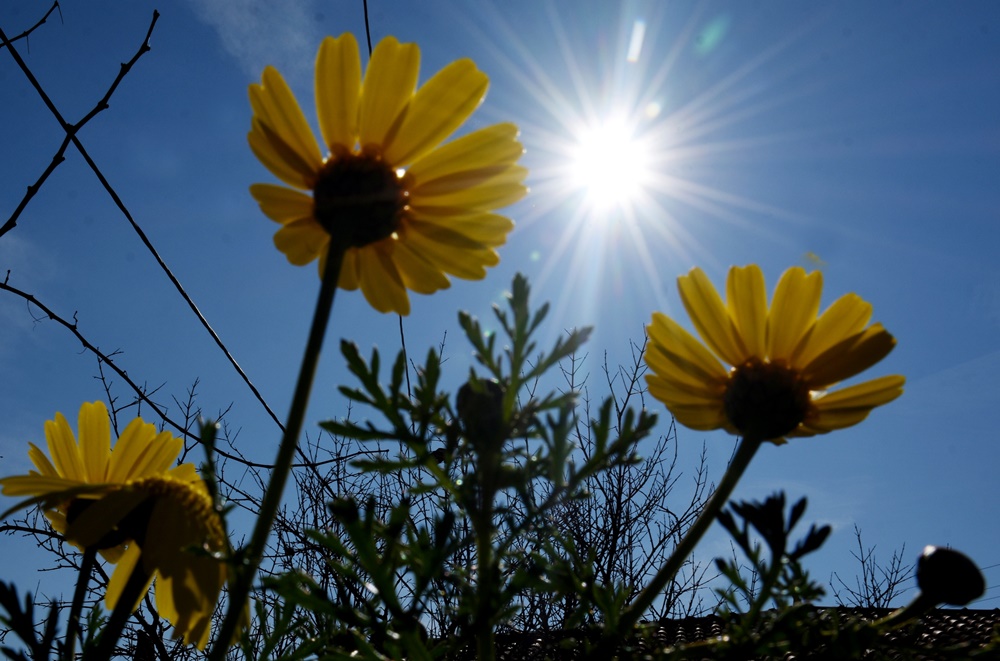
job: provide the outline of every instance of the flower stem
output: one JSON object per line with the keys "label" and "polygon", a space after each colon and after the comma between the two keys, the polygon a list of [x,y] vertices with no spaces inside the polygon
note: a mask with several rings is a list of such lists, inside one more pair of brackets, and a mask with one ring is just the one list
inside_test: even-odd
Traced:
{"label": "flower stem", "polygon": [[134,567],[100,636],[95,647],[84,653],[83,661],[105,661],[111,659],[117,643],[126,624],[136,608],[137,603],[148,588],[150,581],[150,576],[145,570],[141,558]]}
{"label": "flower stem", "polygon": [[229,592],[229,601],[225,617],[211,649],[208,661],[221,661],[234,638],[279,507],[298,443],[325,334],[332,309],[345,249],[331,242],[315,311],[285,429],[268,485],[265,491],[258,518],[249,543],[241,552],[241,565],[236,568],[236,575]]}
{"label": "flower stem", "polygon": [[929,597],[921,591],[911,602],[906,605],[895,610],[886,616],[871,623],[872,627],[880,631],[887,631],[898,627],[905,624],[918,617],[937,606],[935,600]]}
{"label": "flower stem", "polygon": [[743,437],[731,462],[714,492],[703,510],[678,544],[665,564],[618,619],[616,632],[606,632],[606,638],[609,634],[614,638],[631,631],[643,613],[647,611],[669,583],[676,575],[725,504],[762,442],[762,440]]}
{"label": "flower stem", "polygon": [[493,661],[495,657],[495,637],[493,625],[495,593],[497,578],[494,566],[492,543],[492,504],[493,492],[485,493],[487,489],[483,488],[483,501],[490,500],[481,504],[480,519],[476,529],[477,563],[477,581],[476,594],[477,602],[474,628],[477,642],[477,658],[481,661]]}
{"label": "flower stem", "polygon": [[79,633],[79,620],[86,592],[95,563],[97,551],[96,547],[86,547],[84,553],[71,607],[67,627],[65,659],[75,659],[75,651],[76,639]]}

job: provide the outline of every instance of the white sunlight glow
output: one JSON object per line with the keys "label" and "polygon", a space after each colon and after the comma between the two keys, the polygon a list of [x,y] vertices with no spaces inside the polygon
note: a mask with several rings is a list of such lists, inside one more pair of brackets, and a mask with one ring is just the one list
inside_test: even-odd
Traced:
{"label": "white sunlight glow", "polygon": [[[479,36],[504,66],[504,74],[523,90],[523,115],[519,119],[531,180],[531,210],[518,217],[524,227],[544,219],[534,237],[539,242],[530,259],[539,265],[536,287],[558,286],[554,312],[559,318],[600,319],[602,297],[615,296],[627,318],[646,317],[650,305],[663,305],[675,276],[696,264],[714,264],[713,240],[726,239],[725,225],[754,229],[755,234],[778,242],[785,240],[779,228],[754,222],[761,215],[799,224],[804,218],[741,192],[742,181],[727,178],[735,163],[760,162],[762,154],[794,136],[779,133],[763,134],[749,122],[765,117],[789,97],[773,85],[760,85],[755,73],[766,64],[777,82],[785,80],[805,65],[795,62],[775,68],[789,46],[809,33],[808,24],[781,41],[738,61],[729,61],[725,49],[729,17],[726,12],[677,14],[672,3],[647,3],[641,15],[629,2],[601,16],[600,25],[562,13],[554,1],[544,0],[537,5],[545,15],[536,30],[516,31],[500,10],[486,3]],[[542,57],[534,44],[541,39],[552,43]]]}
{"label": "white sunlight glow", "polygon": [[623,120],[613,119],[582,128],[576,136],[577,144],[571,155],[570,176],[572,183],[585,189],[588,203],[602,209],[613,206],[622,207],[630,205],[649,179],[649,154],[643,142]]}

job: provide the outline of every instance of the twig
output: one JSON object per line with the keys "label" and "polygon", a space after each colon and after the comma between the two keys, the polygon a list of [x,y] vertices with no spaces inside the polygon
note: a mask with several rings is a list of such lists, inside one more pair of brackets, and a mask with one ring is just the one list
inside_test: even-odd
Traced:
{"label": "twig", "polygon": [[[109,366],[136,394],[140,400],[150,406],[157,416],[184,437],[198,441],[198,437],[186,430],[184,426],[170,418],[165,411],[150,398],[147,392],[129,377],[127,373],[115,364],[110,355],[104,353],[87,339],[79,330],[76,321],[70,322],[53,311],[34,296],[9,284],[9,271],[6,278],[0,284],[0,291],[6,291],[18,296],[39,309],[50,319],[58,323],[67,329],[80,341],[84,348],[94,354],[100,361]],[[274,465],[249,461],[243,458],[215,448],[219,455],[251,468],[273,469]],[[293,465],[297,468],[304,467],[314,467],[346,460],[338,457],[318,462],[308,462]]]}
{"label": "twig", "polygon": [[[7,46],[16,62],[65,132],[68,140],[74,145],[131,226],[175,288],[274,422],[284,431],[283,425],[200,310],[164,261],[85,148],[76,135],[80,128],[100,112],[109,107],[109,100],[117,87],[143,54],[151,50],[149,42],[160,12],[154,10],[152,19],[143,42],[137,51],[129,61],[122,64],[119,72],[109,89],[88,114],[76,124],[72,125],[65,120],[10,41],[0,28],[0,41]],[[40,179],[30,187],[12,216],[0,229],[0,237],[14,227],[21,212],[50,174],[64,159],[63,155],[66,145],[66,140]]]}
{"label": "twig", "polygon": [[[32,26],[24,31],[20,34],[13,37],[8,40],[10,42],[14,42],[23,39],[27,39],[29,35],[41,26],[46,23],[48,18],[56,9],[60,9],[60,18],[61,16],[61,9],[58,0],[56,0],[43,17]],[[0,48],[4,47],[7,43],[0,43]],[[29,46],[29,53],[30,51],[30,44]]]}

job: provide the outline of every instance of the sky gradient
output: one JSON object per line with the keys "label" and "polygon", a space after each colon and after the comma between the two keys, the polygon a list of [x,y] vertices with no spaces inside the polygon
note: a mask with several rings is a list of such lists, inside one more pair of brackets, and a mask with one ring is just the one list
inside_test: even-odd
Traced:
{"label": "sky gradient", "polygon": [[[854,524],[883,559],[904,544],[912,562],[925,544],[951,545],[979,562],[990,586],[1000,584],[1000,530],[996,522],[1000,453],[995,422],[1000,399],[1000,261],[996,260],[1000,211],[1000,5],[994,3],[592,2],[386,2],[370,1],[372,41],[389,34],[422,47],[421,81],[452,60],[469,56],[492,80],[486,100],[463,131],[507,120],[520,125],[531,194],[503,212],[518,223],[485,282],[459,282],[432,296],[411,295],[412,313],[403,320],[407,347],[414,357],[443,342],[451,384],[467,375],[470,352],[455,321],[460,308],[486,319],[518,271],[530,277],[536,302],[552,301],[545,344],[568,328],[595,325],[587,360],[593,397],[603,396],[601,364],[627,362],[653,311],[663,311],[690,328],[676,292],[676,277],[699,265],[720,288],[730,264],[760,263],[771,291],[783,270],[795,264],[824,271],[824,307],[844,292],[857,292],[899,342],[894,352],[866,375],[905,374],[906,393],[857,427],[761,450],[735,495],[759,500],[778,489],[811,499],[805,520],[833,524],[835,533],[809,566],[823,583],[832,571],[853,577]],[[352,32],[365,42],[361,1],[295,0],[276,9],[263,0],[189,0],[162,6],[151,47],[79,138],[148,237],[280,417],[287,410],[319,282],[314,265],[293,268],[272,245],[273,223],[262,215],[246,188],[275,180],[250,153],[248,88],[268,63],[280,68],[313,123],[312,74],[316,49],[324,36]],[[79,324],[79,330],[139,382],[161,388],[156,399],[169,407],[198,379],[198,401],[207,413],[224,409],[248,458],[271,462],[280,433],[205,333],[77,151],[73,147],[0,243],[0,276]],[[9,293],[0,292],[0,476],[27,470],[27,442],[41,442],[44,422],[60,410],[73,422],[81,402],[105,398],[96,360],[70,334]],[[48,22],[15,46],[66,120],[73,123],[90,111],[146,34],[156,3],[66,0]],[[4,222],[51,160],[65,134],[5,49],[0,49],[0,223]],[[341,336],[392,357],[400,347],[399,318],[372,311],[359,292],[338,294],[310,410],[311,423],[344,414],[335,385],[352,382],[336,347]],[[598,200],[574,167],[587,127],[617,123],[644,151],[621,162],[643,161],[629,200]],[[681,461],[693,461],[707,443],[712,479],[719,479],[735,442],[726,435],[679,430]],[[45,2],[10,0],[0,5],[0,26],[11,37],[33,25],[50,6]],[[697,551],[704,559],[729,550],[718,534]],[[1000,592],[991,586],[978,608],[1000,607]],[[661,404],[647,397],[646,406],[669,418]],[[131,396],[117,380],[114,393]]]}

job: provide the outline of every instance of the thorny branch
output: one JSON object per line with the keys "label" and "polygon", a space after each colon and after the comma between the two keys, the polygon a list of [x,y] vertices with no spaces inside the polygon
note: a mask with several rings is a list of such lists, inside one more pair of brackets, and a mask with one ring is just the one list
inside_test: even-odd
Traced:
{"label": "thorny branch", "polygon": [[[156,415],[185,438],[198,441],[198,436],[190,432],[186,426],[172,419],[163,408],[153,401],[146,390],[129,377],[125,371],[116,365],[112,358],[113,354],[106,354],[93,344],[80,332],[75,316],[72,323],[52,310],[34,296],[9,284],[9,271],[6,278],[0,284],[0,291],[7,291],[23,299],[41,311],[45,316],[66,328],[78,339],[86,350],[94,354],[102,364],[106,364],[113,371],[135,392],[139,400],[151,407]],[[216,452],[221,456],[247,467],[267,469],[273,468],[272,464],[253,462],[241,457],[216,448]],[[298,467],[318,466],[347,460],[349,458],[332,458],[318,463],[306,462],[294,465]]]}
{"label": "thorny branch", "polygon": [[110,98],[125,76],[144,53],[150,50],[148,42],[159,14],[155,11],[145,41],[130,61],[121,65],[121,70],[105,94],[85,116],[75,124],[68,123],[64,118],[16,49],[13,45],[13,39],[9,39],[0,27],[0,46],[6,46],[17,64],[41,98],[43,102],[57,120],[66,135],[60,147],[55,154],[50,164],[35,183],[31,185],[12,215],[0,229],[0,237],[14,228],[20,215],[54,169],[65,160],[64,152],[71,141],[86,156],[82,145],[76,136],[77,132],[98,114],[109,107]]}
{"label": "thorny branch", "polygon": [[69,124],[62,116],[4,32],[0,28],[0,43],[7,47],[16,62],[65,132],[66,137],[47,168],[35,183],[31,185],[12,216],[0,229],[0,237],[15,227],[20,214],[55,168],[65,159],[64,152],[70,142],[74,145],[157,263],[186,303],[274,422],[284,431],[283,425],[200,310],[167,265],[107,179],[81,143],[76,134],[91,119],[109,106],[110,98],[121,82],[142,55],[151,50],[149,42],[160,12],[154,10],[152,19],[143,42],[137,51],[129,61],[122,64],[119,73],[108,90],[89,113],[76,124]]}
{"label": "thorny branch", "polygon": [[[20,34],[8,39],[8,41],[12,43],[22,39],[25,39],[30,54],[30,41],[27,40],[31,33],[47,22],[48,17],[55,11],[58,9],[60,13],[60,19],[62,19],[61,9],[58,0],[56,0],[46,13],[32,26],[24,31]],[[4,47],[7,43],[0,43],[0,48]]]}

